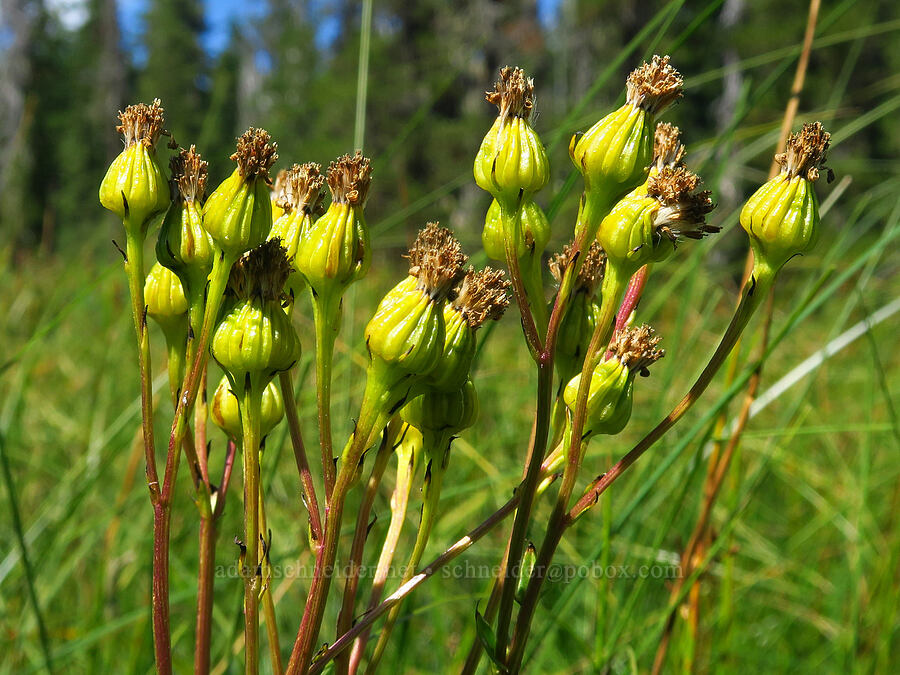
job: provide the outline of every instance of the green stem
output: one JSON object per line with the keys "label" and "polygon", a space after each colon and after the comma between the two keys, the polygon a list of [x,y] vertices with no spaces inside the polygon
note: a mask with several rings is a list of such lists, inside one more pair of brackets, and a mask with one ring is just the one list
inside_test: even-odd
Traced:
{"label": "green stem", "polygon": [[[351,627],[354,615],[355,603],[360,577],[360,567],[370,523],[369,523],[372,506],[393,448],[393,430],[399,426],[399,421],[394,421],[385,432],[359,509],[349,560],[347,565],[348,575],[345,582],[342,603],[337,622],[336,634],[341,635]],[[336,674],[349,673],[349,654],[345,652],[336,659]]]}
{"label": "green stem", "polygon": [[[431,456],[428,462],[422,491],[423,501],[420,523],[413,549],[406,566],[401,582],[401,586],[412,580],[421,561],[437,515],[443,479],[449,457],[451,437],[444,434],[430,434],[426,431],[424,447],[426,457]],[[389,641],[391,633],[401,610],[402,603],[397,603],[388,614],[372,656],[365,671],[366,675],[374,675]]]}
{"label": "green stem", "polygon": [[[727,357],[746,325],[774,282],[775,271],[758,264],[745,287],[742,299],[731,322],[709,362],[688,393],[666,418],[661,422],[636,446],[608,471],[593,481],[584,494],[569,511],[559,515],[559,501],[555,510],[539,553],[534,575],[528,587],[518,619],[513,651],[508,662],[509,672],[515,674],[520,670],[525,646],[542,584],[554,553],[566,529],[571,526],[580,515],[597,503],[601,495],[615,480],[684,415],[703,393]],[[573,436],[580,431],[578,424],[583,424],[583,413],[579,415],[580,405],[573,420]],[[579,390],[579,404],[582,397]]]}
{"label": "green stem", "polygon": [[379,396],[380,392],[374,383],[377,378],[369,376],[356,427],[342,454],[340,467],[330,499],[326,499],[326,518],[322,546],[316,559],[313,578],[287,670],[288,675],[303,675],[308,671],[313,648],[318,637],[333,573],[346,497],[354,484],[360,458],[376,433],[380,431],[387,415],[381,409]]}
{"label": "green stem", "polygon": [[[412,483],[416,470],[418,454],[408,443],[401,443],[395,450],[397,457],[397,479],[390,503],[391,511],[391,519],[375,570],[367,613],[378,606],[393,560],[406,517]],[[355,640],[350,660],[349,672],[355,675],[362,660],[371,630],[369,628]]]}
{"label": "green stem", "polygon": [[326,502],[331,496],[335,481],[335,472],[331,416],[331,402],[332,370],[335,341],[340,329],[342,309],[340,295],[336,300],[329,295],[320,295],[313,293],[313,302],[316,348],[316,371],[318,422]]}
{"label": "green stem", "polygon": [[245,557],[242,573],[244,580],[245,656],[245,672],[249,675],[258,675],[258,664],[259,634],[258,630],[259,562],[259,494],[260,486],[258,452],[261,440],[260,427],[262,400],[262,388],[253,382],[253,386],[247,386],[242,396],[240,409],[243,434],[242,439],[243,453],[244,497],[244,535]]}
{"label": "green stem", "polygon": [[[265,508],[264,491],[261,480],[258,495],[259,529],[261,536],[259,542],[263,584],[261,591],[271,665],[274,675],[282,675],[283,669],[275,608],[270,586],[271,572],[268,549],[271,543],[269,538]],[[259,451],[260,465],[262,461],[262,447]]]}

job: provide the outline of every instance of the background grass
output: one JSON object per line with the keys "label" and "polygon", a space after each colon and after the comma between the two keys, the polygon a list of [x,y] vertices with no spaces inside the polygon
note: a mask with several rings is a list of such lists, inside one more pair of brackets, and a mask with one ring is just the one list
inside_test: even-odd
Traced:
{"label": "background grass", "polygon": [[[98,233],[51,256],[2,250],[0,282],[0,442],[6,480],[0,532],[0,671],[20,673],[43,671],[47,655],[58,672],[151,672],[152,650],[148,608],[151,520],[138,446],[139,403],[133,339],[121,262],[108,241],[93,194],[87,194],[84,220],[98,222]],[[697,669],[709,672],[891,672],[898,658],[899,464],[897,317],[893,313],[799,379],[752,419],[714,517],[716,556],[703,572]],[[851,328],[897,300],[900,177],[895,158],[863,157],[845,149],[900,106],[897,76],[861,88],[857,67],[867,40],[896,39],[896,20],[842,25],[863,3],[844,2],[824,7],[812,65],[832,86],[805,94],[801,119],[821,118],[835,134],[831,163],[842,182],[818,187],[826,205],[822,239],[813,254],[792,261],[778,282],[772,331],[776,341],[765,365],[761,392]],[[621,436],[592,443],[583,473],[586,481],[631,447],[683,394],[708,357],[730,317],[746,244],[733,200],[714,215],[725,232],[699,244],[680,247],[676,258],[655,270],[638,319],[655,324],[668,355],[637,383],[633,420]],[[535,381],[513,310],[484,342],[475,379],[483,406],[480,423],[456,442],[430,552],[436,553],[506,501],[518,478],[529,431]],[[591,575],[548,584],[532,634],[530,673],[631,672],[648,670],[665,620],[669,591],[665,578],[599,580]],[[696,520],[714,415],[733,394],[719,377],[696,409],[612,488],[612,565],[654,566],[668,576]],[[431,673],[457,671],[474,637],[474,608],[486,598],[490,580],[477,571],[497,563],[509,528],[506,523],[415,594],[407,604],[383,664],[384,672]],[[763,180],[780,121],[778,108],[760,110],[760,102],[789,83],[798,49],[770,43],[732,67],[746,77],[730,126],[716,134],[685,128],[692,164],[716,193],[736,176],[749,187]],[[369,278],[354,289],[336,357],[334,412],[337,439],[350,431],[365,363],[361,331],[378,299],[402,273],[396,246],[407,239],[406,220],[424,221],[443,208],[441,200],[471,181],[467,159],[453,181],[419,186],[424,196],[400,212],[369,211],[377,257]],[[555,183],[543,200],[555,217],[553,251],[568,238],[580,183],[569,179],[565,140],[609,109],[594,99],[601,90],[609,102],[620,90],[619,63],[597,69],[591,85],[562,118],[539,119],[538,128],[553,152]],[[282,424],[268,439],[264,470],[275,563],[311,568],[296,474]],[[172,614],[176,672],[191,670],[197,534],[187,475],[181,472],[172,526]],[[703,4],[673,29],[684,3],[665,3],[618,57],[626,66],[655,51],[671,52],[676,63],[691,62],[693,32],[714,19],[719,3]],[[217,580],[212,659],[226,672],[239,672],[241,581],[235,577]],[[298,396],[307,444],[316,444],[311,313],[301,304],[296,326],[307,349],[299,368]],[[599,511],[585,517],[562,544],[557,562],[579,566],[601,559]],[[274,580],[283,648],[288,649],[301,615],[307,580],[293,577]],[[241,533],[238,491],[232,492],[219,544],[218,562],[229,566],[237,557],[231,538]],[[170,417],[160,333],[154,333],[159,438],[165,435]],[[370,542],[380,542],[387,525],[393,466],[377,501]],[[685,66],[689,101],[720,81],[722,69],[692,72]],[[679,623],[670,653],[670,669],[680,669],[687,645]],[[742,344],[741,374],[759,339],[756,330]],[[459,231],[478,262],[478,228]],[[211,430],[213,461],[222,459],[224,439]],[[362,88],[377,87],[381,71],[359,77]],[[550,514],[546,498],[537,507],[538,524]],[[597,614],[604,603],[610,618],[603,630]],[[333,640],[331,613],[321,639]],[[428,106],[413,118],[429,125]],[[40,640],[40,621],[46,625],[47,651]],[[412,507],[406,535],[418,520]],[[470,138],[473,156],[481,136]]]}

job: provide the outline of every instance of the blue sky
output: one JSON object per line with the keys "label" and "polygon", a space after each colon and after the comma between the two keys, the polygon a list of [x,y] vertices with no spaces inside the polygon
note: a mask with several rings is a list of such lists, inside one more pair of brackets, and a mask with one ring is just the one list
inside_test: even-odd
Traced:
{"label": "blue sky", "polygon": [[[214,56],[220,53],[225,47],[229,38],[231,21],[238,19],[257,18],[266,12],[266,0],[203,0],[207,28],[203,36],[203,45],[207,52]],[[119,19],[125,48],[140,59],[140,40],[143,29],[143,18],[150,0],[117,0]],[[85,0],[47,0],[47,5],[55,11],[66,27],[77,28],[86,19]],[[547,25],[552,22],[563,0],[538,0],[539,19]],[[318,40],[326,45],[333,37],[338,26],[326,18],[321,25]],[[328,0],[320,0],[322,6]]]}

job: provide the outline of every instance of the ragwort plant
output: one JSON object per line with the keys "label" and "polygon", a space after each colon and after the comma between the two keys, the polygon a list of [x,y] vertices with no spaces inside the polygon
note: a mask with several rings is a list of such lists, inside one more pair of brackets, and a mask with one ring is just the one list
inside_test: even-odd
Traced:
{"label": "ragwort plant", "polygon": [[[474,181],[493,196],[481,237],[486,254],[508,268],[475,270],[452,233],[433,222],[422,228],[408,253],[408,272],[378,303],[363,335],[368,358],[364,391],[352,432],[335,456],[331,420],[332,364],[346,290],[367,274],[373,252],[364,212],[372,181],[370,162],[359,151],[333,161],[323,176],[318,164],[297,164],[270,180],[277,147],[263,129],[250,128],[237,142],[234,172],[206,198],[207,165],[193,145],[174,154],[167,179],[155,147],[165,124],[160,101],[130,106],[118,116],[126,146],[101,183],[100,202],[123,220],[125,257],[139,357],[147,484],[154,516],[152,606],[156,668],[161,674],[173,672],[169,612],[169,532],[175,479],[183,453],[193,487],[198,520],[199,552],[194,665],[196,674],[208,673],[219,525],[238,457],[243,487],[243,535],[236,538],[243,588],[245,673],[260,671],[259,609],[265,617],[270,667],[277,673],[320,673],[332,660],[338,673],[376,672],[406,595],[514,513],[507,546],[496,554],[501,570],[483,612],[476,611],[477,641],[463,670],[472,673],[483,650],[499,672],[519,673],[543,582],[561,539],[620,475],[698,401],[788,260],[814,246],[820,224],[814,184],[823,168],[830,135],[817,123],[805,124],[776,158],[782,170],[749,199],[739,216],[753,252],[753,266],[731,322],[706,367],[680,403],[621,460],[575,493],[588,443],[597,435],[608,445],[630,420],[635,384],[664,353],[655,331],[634,316],[653,267],[680,255],[682,244],[720,231],[708,219],[716,204],[687,165],[679,129],[656,119],[682,95],[682,78],[665,57],[655,56],[628,75],[625,104],[572,138],[568,153],[585,182],[571,241],[544,266],[551,224],[533,197],[548,183],[551,166],[534,126],[535,86],[520,68],[504,68],[486,99],[499,110],[474,159]],[[503,316],[512,295],[537,375],[533,428],[523,440],[523,478],[507,503],[429,564],[421,561],[437,516],[454,438],[477,421],[478,401],[472,370],[479,327]],[[314,571],[303,608],[285,604],[300,626],[284,666],[270,581],[272,556],[261,480],[266,435],[286,415],[303,498]],[[302,341],[292,321],[304,292],[310,296],[314,325],[319,461],[308,459],[294,393]],[[157,468],[147,316],[163,327],[174,413],[162,476]],[[366,600],[360,567],[368,541],[371,507],[393,457],[397,459],[390,518]],[[423,467],[419,525],[410,552],[397,551],[419,469]],[[334,640],[319,649],[329,594],[338,569],[345,570]],[[228,450],[214,473],[209,461],[207,429],[209,418],[224,431]],[[539,546],[526,541],[538,499],[554,503]],[[362,493],[349,548],[342,537],[348,494]],[[205,396],[209,356],[225,371],[209,408]],[[158,221],[157,261],[145,279],[144,240]],[[389,570],[401,555],[406,561],[397,589],[388,589]],[[547,270],[556,281],[555,293],[548,302]],[[324,184],[331,192],[330,206],[322,211]],[[373,641],[373,623],[386,617]]]}

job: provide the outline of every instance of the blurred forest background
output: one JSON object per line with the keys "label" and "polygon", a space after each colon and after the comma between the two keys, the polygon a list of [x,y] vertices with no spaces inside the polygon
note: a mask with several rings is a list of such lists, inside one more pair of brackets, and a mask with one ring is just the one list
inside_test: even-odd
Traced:
{"label": "blurred forest background", "polygon": [[[113,130],[116,111],[137,100],[163,99],[170,131],[183,147],[194,142],[211,164],[212,186],[228,173],[234,138],[249,125],[267,127],[279,144],[280,167],[303,161],[323,162],[353,149],[360,29],[359,4],[348,0],[270,0],[263,2],[177,0],[2,0],[0,39],[0,224],[23,251],[54,251],[98,233],[108,240],[117,224],[94,203],[99,178],[122,143]],[[806,3],[774,0],[652,3],[633,0],[466,0],[462,2],[386,0],[375,3],[365,113],[365,153],[374,158],[376,174],[369,212],[375,221],[412,230],[423,222],[420,207],[428,206],[427,217],[476,234],[486,199],[469,178],[469,164],[493,113],[482,97],[501,66],[516,63],[535,77],[539,99],[536,126],[551,150],[557,189],[571,170],[564,151],[570,133],[587,127],[623,95],[622,78],[643,58],[648,30],[664,28],[671,41],[661,43],[687,78],[687,96],[667,117],[681,126],[691,152],[702,151],[716,135],[741,129],[713,149],[718,157],[739,152],[762,131],[776,129],[789,94],[791,51],[798,52],[806,17]],[[893,171],[900,142],[900,121],[888,112],[900,108],[900,48],[896,2],[825,2],[798,120],[811,112],[827,123],[852,121],[881,103],[887,107],[839,150],[841,157],[866,157],[865,164],[840,162],[843,173],[853,172],[855,193],[879,182],[885,171]],[[741,201],[761,176],[722,162],[720,175],[705,177],[715,185],[723,212]],[[753,153],[764,171],[772,144],[766,142]],[[847,92],[837,101],[831,96],[840,81]]]}

